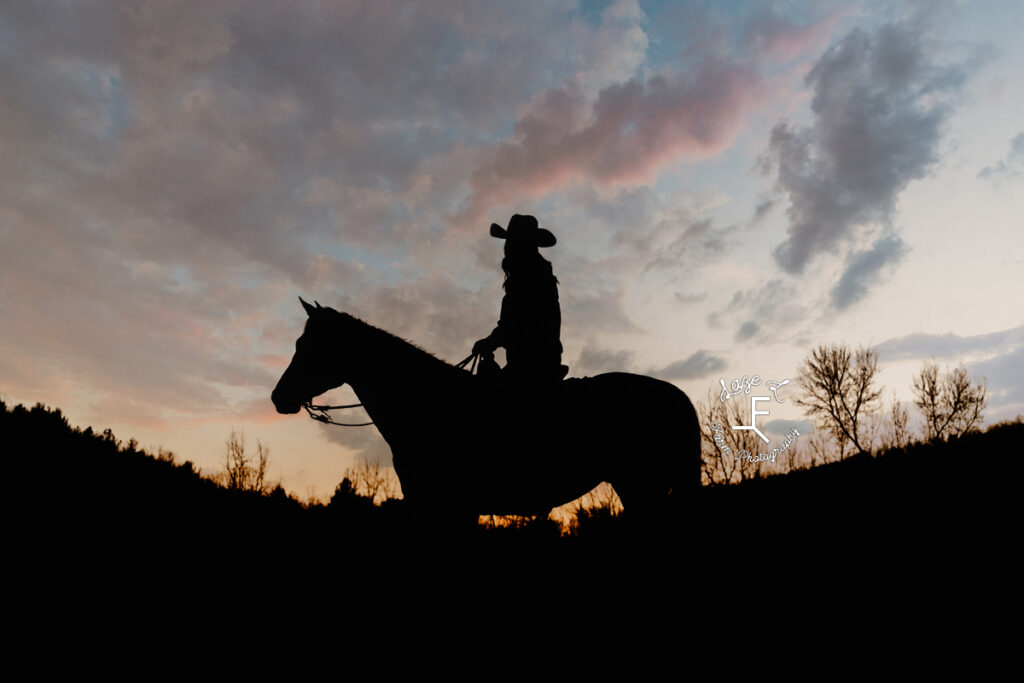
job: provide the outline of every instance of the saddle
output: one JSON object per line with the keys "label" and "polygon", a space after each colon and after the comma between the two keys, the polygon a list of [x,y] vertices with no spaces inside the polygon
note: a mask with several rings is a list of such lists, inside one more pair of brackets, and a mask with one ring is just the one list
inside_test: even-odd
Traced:
{"label": "saddle", "polygon": [[550,376],[542,371],[522,371],[510,370],[508,366],[503,368],[496,362],[492,353],[472,355],[456,366],[462,368],[470,363],[469,371],[477,377],[486,381],[505,382],[511,384],[545,384],[549,382],[560,382],[564,380],[570,368],[563,364],[552,370]]}

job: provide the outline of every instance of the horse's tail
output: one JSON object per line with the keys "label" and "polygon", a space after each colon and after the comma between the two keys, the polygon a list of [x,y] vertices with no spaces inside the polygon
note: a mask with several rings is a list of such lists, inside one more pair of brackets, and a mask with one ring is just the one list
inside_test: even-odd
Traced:
{"label": "horse's tail", "polygon": [[699,420],[695,408],[687,395],[679,389],[675,420],[678,426],[679,452],[677,457],[672,458],[671,496],[678,501],[692,499],[695,493],[700,490],[702,483],[702,465],[701,440]]}
{"label": "horse's tail", "polygon": [[699,489],[701,473],[700,434],[698,417],[693,404],[683,391],[671,383],[645,376],[610,373],[606,380],[618,397],[629,395],[633,400],[631,407],[639,422],[641,433],[634,445],[648,456],[641,461],[626,461],[611,482],[619,494],[627,513],[632,510],[650,522],[686,518],[685,509],[690,507]]}

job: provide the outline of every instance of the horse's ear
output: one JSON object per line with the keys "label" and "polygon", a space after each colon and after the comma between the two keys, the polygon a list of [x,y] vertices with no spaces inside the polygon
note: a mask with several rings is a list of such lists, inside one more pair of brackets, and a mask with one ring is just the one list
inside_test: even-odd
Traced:
{"label": "horse's ear", "polygon": [[299,299],[304,309],[307,313],[307,315],[312,316],[317,309],[304,300],[300,296]]}
{"label": "horse's ear", "polygon": [[314,301],[317,310],[321,310],[322,308],[322,307],[317,300]]}

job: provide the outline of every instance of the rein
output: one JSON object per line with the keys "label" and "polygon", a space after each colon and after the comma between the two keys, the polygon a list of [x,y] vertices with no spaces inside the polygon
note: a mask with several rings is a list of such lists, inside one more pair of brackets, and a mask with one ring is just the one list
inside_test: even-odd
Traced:
{"label": "rein", "polygon": [[[332,410],[338,410],[362,407],[362,403],[339,405],[334,406],[328,405],[316,405],[306,402],[301,405],[310,417],[316,421],[337,426],[358,427],[373,425],[373,421],[361,423],[343,423],[335,420],[327,413]],[[456,365],[457,368],[463,368],[472,361],[469,370],[471,374],[475,373],[479,356],[476,353],[471,355]]]}
{"label": "rein", "polygon": [[302,406],[311,418],[322,423],[340,426],[355,427],[368,426],[373,424],[373,422],[357,423],[344,423],[336,421],[328,415],[328,411],[360,407],[364,404],[360,403],[334,406],[328,405],[314,405],[309,402],[305,402]]}

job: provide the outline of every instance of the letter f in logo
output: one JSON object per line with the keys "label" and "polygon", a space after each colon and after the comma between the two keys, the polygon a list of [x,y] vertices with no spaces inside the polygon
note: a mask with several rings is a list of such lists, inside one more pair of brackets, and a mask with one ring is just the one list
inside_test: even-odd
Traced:
{"label": "letter f in logo", "polygon": [[769,439],[760,431],[756,425],[756,415],[768,415],[771,411],[758,411],[756,408],[756,401],[769,401],[771,397],[761,396],[751,396],[751,425],[741,426],[732,426],[732,430],[753,430],[765,443],[769,443]]}

